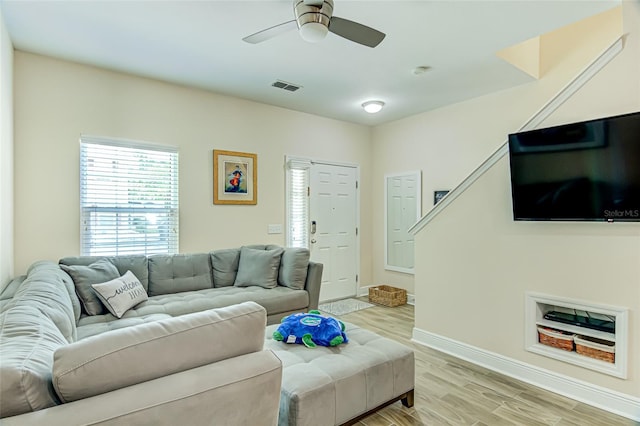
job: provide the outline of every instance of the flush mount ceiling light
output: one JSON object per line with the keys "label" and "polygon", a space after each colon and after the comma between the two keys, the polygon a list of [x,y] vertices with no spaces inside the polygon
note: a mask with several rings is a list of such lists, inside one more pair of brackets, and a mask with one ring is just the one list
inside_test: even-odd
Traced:
{"label": "flush mount ceiling light", "polygon": [[366,112],[371,113],[376,113],[380,111],[383,107],[385,103],[381,101],[368,101],[364,103],[363,102],[362,106]]}

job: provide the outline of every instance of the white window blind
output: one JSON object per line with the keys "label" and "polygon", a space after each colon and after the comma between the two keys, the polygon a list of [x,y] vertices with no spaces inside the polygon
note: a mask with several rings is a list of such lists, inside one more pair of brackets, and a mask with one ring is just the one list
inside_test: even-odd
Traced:
{"label": "white window blind", "polygon": [[302,160],[291,159],[287,161],[287,246],[309,248],[309,196],[308,192],[309,184],[309,175],[311,163],[307,160]]}
{"label": "white window blind", "polygon": [[178,153],[177,148],[81,136],[80,160],[81,255],[169,254],[178,253]]}

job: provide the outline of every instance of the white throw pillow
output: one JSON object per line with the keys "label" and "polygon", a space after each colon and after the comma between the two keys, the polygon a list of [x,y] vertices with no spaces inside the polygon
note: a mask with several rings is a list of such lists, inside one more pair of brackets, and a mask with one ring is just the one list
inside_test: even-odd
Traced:
{"label": "white throw pillow", "polygon": [[127,271],[123,276],[104,283],[94,284],[92,286],[101,301],[114,316],[121,318],[127,310],[148,299],[148,296],[142,284],[131,271]]}

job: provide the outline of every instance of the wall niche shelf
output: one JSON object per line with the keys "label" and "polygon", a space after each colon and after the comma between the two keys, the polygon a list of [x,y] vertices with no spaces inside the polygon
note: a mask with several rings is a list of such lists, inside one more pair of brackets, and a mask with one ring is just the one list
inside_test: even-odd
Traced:
{"label": "wall niche shelf", "polygon": [[[525,349],[528,351],[617,377],[627,379],[628,325],[628,308],[598,304],[572,299],[531,292],[526,292],[525,297]],[[538,338],[538,326],[547,327],[577,335],[586,336],[610,342],[615,344],[615,362],[608,362],[580,354],[575,351],[568,351],[541,344]],[[545,319],[544,316],[547,312],[568,309],[579,311],[586,311],[590,313],[609,317],[615,320],[615,332],[607,332]]]}

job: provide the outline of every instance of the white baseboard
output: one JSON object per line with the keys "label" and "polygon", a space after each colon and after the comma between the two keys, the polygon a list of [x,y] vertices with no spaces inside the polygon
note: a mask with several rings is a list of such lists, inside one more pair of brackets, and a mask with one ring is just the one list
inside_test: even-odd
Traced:
{"label": "white baseboard", "polygon": [[640,422],[640,398],[621,393],[522,362],[426,331],[414,327],[412,339],[415,343],[423,345],[527,383],[624,417]]}

